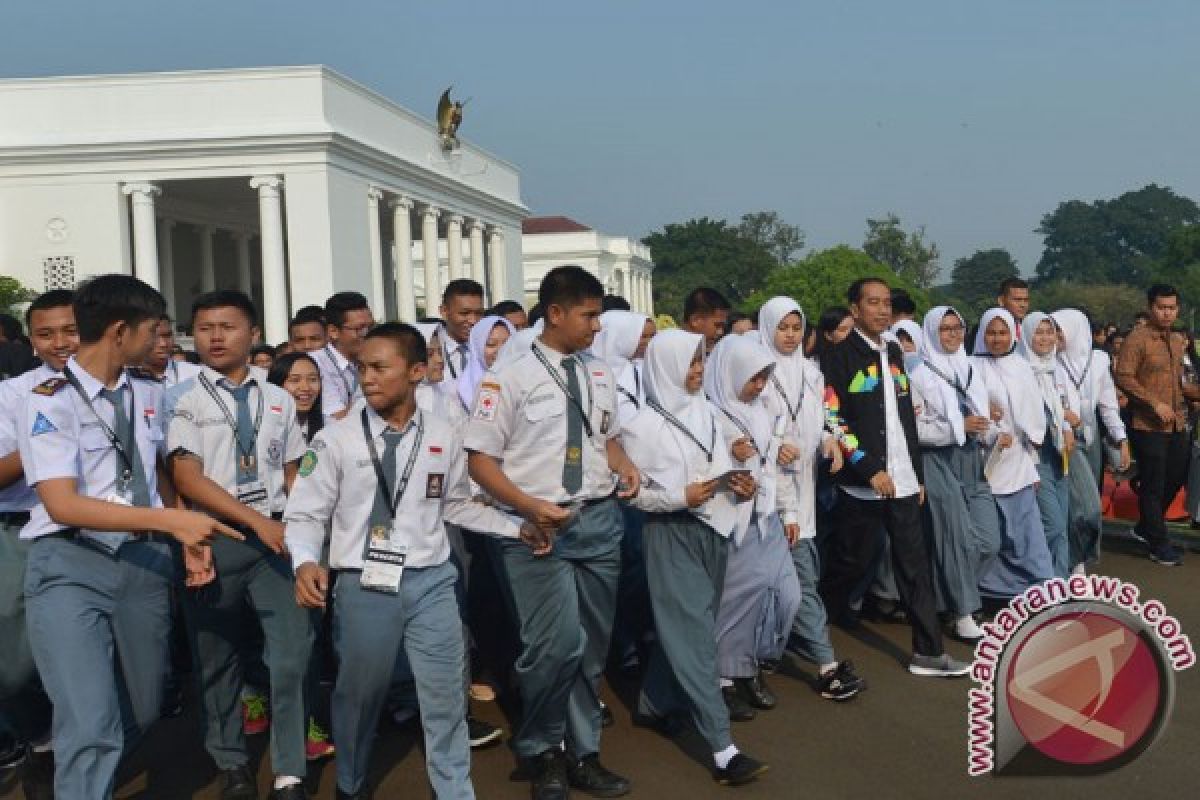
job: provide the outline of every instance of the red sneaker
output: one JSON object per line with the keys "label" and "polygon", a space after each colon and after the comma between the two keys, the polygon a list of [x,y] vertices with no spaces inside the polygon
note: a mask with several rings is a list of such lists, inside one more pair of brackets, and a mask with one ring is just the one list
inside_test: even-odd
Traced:
{"label": "red sneaker", "polygon": [[331,756],[336,752],[336,748],[329,740],[329,735],[314,719],[310,718],[307,731],[305,747],[307,761],[317,761]]}
{"label": "red sneaker", "polygon": [[270,720],[267,708],[267,698],[260,694],[247,694],[242,697],[243,729],[245,735],[257,735],[267,732],[270,726]]}

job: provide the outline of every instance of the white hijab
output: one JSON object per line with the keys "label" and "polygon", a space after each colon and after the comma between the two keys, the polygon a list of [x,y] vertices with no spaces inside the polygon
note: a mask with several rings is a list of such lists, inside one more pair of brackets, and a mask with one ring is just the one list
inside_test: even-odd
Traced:
{"label": "white hijab", "polygon": [[[444,381],[436,383],[430,381],[427,373],[425,378],[417,388],[415,394],[418,407],[424,411],[451,421],[457,421],[464,411],[457,401],[457,396]],[[414,327],[421,332],[429,352],[433,352],[435,336],[439,339],[439,348],[446,335],[442,323],[414,323]]]}
{"label": "white hijab", "polygon": [[600,315],[601,329],[595,336],[591,349],[592,355],[605,362],[610,367],[619,387],[640,403],[643,398],[640,375],[641,359],[633,360],[649,317],[643,314],[622,310],[610,310]]}
{"label": "white hijab", "polygon": [[1071,402],[1077,404],[1084,432],[1084,440],[1091,442],[1098,425],[1096,411],[1098,399],[1093,384],[1095,372],[1107,370],[1109,366],[1108,355],[1094,351],[1091,335],[1091,327],[1086,315],[1081,311],[1074,309],[1063,309],[1053,312],[1051,316],[1062,332],[1066,347],[1058,352],[1058,360],[1069,383],[1068,390]]}
{"label": "white hijab", "polygon": [[760,342],[745,336],[726,336],[721,339],[711,353],[704,375],[704,388],[709,400],[733,420],[738,428],[749,433],[761,458],[767,458],[773,433],[772,419],[761,397],[750,403],[743,402],[739,395],[749,380],[765,369],[773,369],[775,362],[773,355]]}
{"label": "white hijab", "polygon": [[890,327],[889,332],[903,350],[903,346],[900,342],[898,334],[902,332],[910,338],[916,348],[914,352],[904,351],[904,362],[906,372],[910,372],[920,358],[919,354],[924,338],[921,326],[913,320],[906,319],[895,323]]}
{"label": "white hijab", "polygon": [[[964,399],[982,415],[986,415],[988,406],[987,390],[981,377],[976,376],[962,345],[950,354],[941,346],[940,327],[946,317],[952,315],[965,327],[965,320],[950,306],[939,306],[930,310],[924,317],[922,335],[918,348],[920,363],[909,374],[921,388],[924,406],[931,415],[946,419],[954,431],[956,442],[961,445],[967,442],[962,404]],[[969,379],[970,387],[964,386]]]}
{"label": "white hijab", "polygon": [[976,337],[973,361],[981,372],[991,377],[991,383],[1006,393],[1011,417],[1009,421],[1015,431],[1023,435],[1031,445],[1040,446],[1046,434],[1046,420],[1040,392],[1034,390],[1038,383],[1029,362],[1015,354],[1015,347],[1002,356],[990,356],[985,340],[986,329],[994,319],[1000,318],[1008,328],[1013,342],[1017,341],[1016,326],[1012,315],[1004,309],[994,307],[985,312],[980,322]]}
{"label": "white hijab", "polygon": [[477,390],[488,368],[485,362],[485,352],[487,340],[498,325],[508,329],[510,341],[517,330],[504,316],[490,315],[484,317],[472,327],[468,339],[468,348],[467,365],[459,377],[457,390],[465,408],[469,409],[473,407]]}
{"label": "white hijab", "polygon": [[524,354],[530,352],[533,342],[544,330],[544,321],[539,319],[535,324],[514,333],[502,347],[491,369],[493,373],[514,361]]}
{"label": "white hijab", "polygon": [[[786,317],[794,313],[799,316],[803,332],[807,334],[807,322],[805,314],[798,303],[790,297],[778,296],[767,301],[759,310],[759,328],[757,332],[760,342],[774,358],[776,363],[768,389],[782,390],[787,404],[798,408],[810,394],[823,402],[819,395],[821,391],[821,376],[819,370],[804,353],[803,334],[799,346],[792,354],[785,354],[778,350],[775,343],[777,329]],[[797,442],[802,450],[816,450],[823,434],[823,428],[819,425],[810,430],[814,426],[798,426],[798,433],[805,435],[805,440]]]}
{"label": "white hijab", "polygon": [[1056,357],[1057,345],[1053,346],[1047,355],[1038,355],[1033,349],[1032,343],[1037,330],[1043,321],[1049,321],[1055,326],[1054,318],[1042,312],[1038,311],[1029,313],[1022,322],[1022,337],[1017,347],[1030,365],[1039,386],[1044,407],[1051,414],[1052,420],[1051,436],[1056,450],[1061,453],[1065,444],[1063,430],[1065,424],[1063,406],[1056,379],[1058,368]]}

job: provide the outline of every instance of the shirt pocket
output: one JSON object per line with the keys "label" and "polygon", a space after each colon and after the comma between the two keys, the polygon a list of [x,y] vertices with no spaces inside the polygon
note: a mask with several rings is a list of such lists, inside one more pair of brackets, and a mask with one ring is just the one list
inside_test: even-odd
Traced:
{"label": "shirt pocket", "polygon": [[532,423],[538,423],[565,415],[567,398],[559,391],[543,390],[532,395],[526,400],[524,412],[527,420]]}

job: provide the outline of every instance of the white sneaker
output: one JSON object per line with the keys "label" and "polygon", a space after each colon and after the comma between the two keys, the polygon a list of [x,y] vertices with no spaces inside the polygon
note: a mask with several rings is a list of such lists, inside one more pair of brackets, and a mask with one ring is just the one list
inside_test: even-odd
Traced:
{"label": "white sneaker", "polygon": [[956,620],[954,626],[955,637],[963,641],[974,642],[984,637],[985,633],[975,621],[972,615],[964,615]]}
{"label": "white sneaker", "polygon": [[967,675],[971,669],[971,664],[959,661],[946,654],[938,656],[930,656],[918,654],[914,654],[908,668],[910,673],[917,676],[930,677],[961,677]]}

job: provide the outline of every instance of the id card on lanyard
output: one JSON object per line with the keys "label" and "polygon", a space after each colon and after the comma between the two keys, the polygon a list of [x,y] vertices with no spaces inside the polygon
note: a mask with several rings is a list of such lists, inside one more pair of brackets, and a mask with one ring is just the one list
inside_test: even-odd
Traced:
{"label": "id card on lanyard", "polygon": [[394,490],[389,485],[370,429],[367,408],[361,410],[362,428],[377,479],[377,492],[381,494],[389,513],[389,523],[375,521],[370,526],[364,547],[363,568],[360,578],[360,587],[366,590],[395,595],[399,593],[399,588],[407,558],[408,546],[396,528],[395,522],[398,509],[411,477],[420,450],[424,432],[423,415],[417,410],[415,439],[403,472]]}

